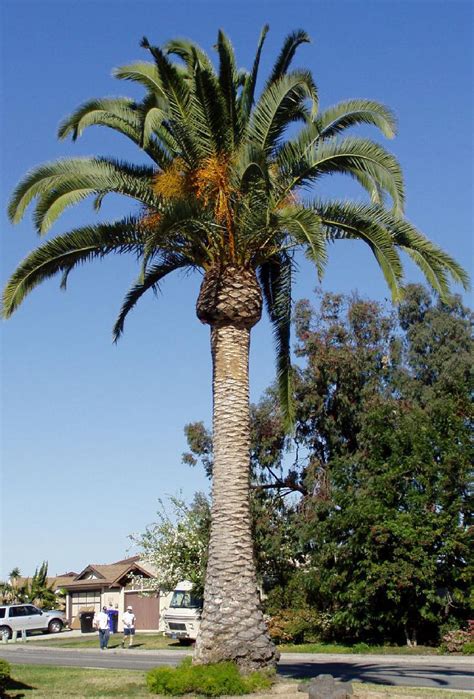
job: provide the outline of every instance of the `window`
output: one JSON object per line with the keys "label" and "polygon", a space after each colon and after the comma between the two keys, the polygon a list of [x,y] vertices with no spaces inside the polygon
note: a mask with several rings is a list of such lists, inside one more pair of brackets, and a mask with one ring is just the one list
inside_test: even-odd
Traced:
{"label": "window", "polygon": [[28,615],[39,615],[41,614],[41,610],[36,607],[32,605],[26,605],[25,607],[27,616]]}
{"label": "window", "polygon": [[170,605],[171,608],[200,608],[202,605],[202,600],[191,593],[192,592],[178,590],[173,593],[173,596]]}
{"label": "window", "polygon": [[76,617],[81,611],[94,609],[92,610],[99,611],[101,606],[101,595],[100,591],[80,591],[71,593],[71,617]]}
{"label": "window", "polygon": [[2,608],[0,608],[0,618],[5,618],[5,611],[6,611],[4,607]]}
{"label": "window", "polygon": [[27,615],[26,606],[19,606],[15,607],[11,607],[10,610],[10,617],[20,617],[25,616]]}

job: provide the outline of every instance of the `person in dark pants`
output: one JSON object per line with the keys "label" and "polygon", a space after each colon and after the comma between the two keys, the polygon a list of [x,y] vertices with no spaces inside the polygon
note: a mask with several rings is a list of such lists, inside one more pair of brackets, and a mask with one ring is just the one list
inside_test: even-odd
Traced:
{"label": "person in dark pants", "polygon": [[101,650],[106,650],[108,646],[109,638],[110,634],[109,625],[109,620],[107,612],[107,607],[104,606],[101,611],[95,613],[93,621],[93,627],[97,629],[99,633],[99,641]]}

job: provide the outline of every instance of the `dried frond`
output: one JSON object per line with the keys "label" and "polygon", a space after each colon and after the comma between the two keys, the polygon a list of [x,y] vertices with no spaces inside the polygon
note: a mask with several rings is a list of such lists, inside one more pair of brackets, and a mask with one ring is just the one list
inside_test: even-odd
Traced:
{"label": "dried frond", "polygon": [[152,230],[156,228],[159,224],[161,220],[162,216],[158,211],[150,209],[145,209],[140,219],[140,226],[144,229]]}

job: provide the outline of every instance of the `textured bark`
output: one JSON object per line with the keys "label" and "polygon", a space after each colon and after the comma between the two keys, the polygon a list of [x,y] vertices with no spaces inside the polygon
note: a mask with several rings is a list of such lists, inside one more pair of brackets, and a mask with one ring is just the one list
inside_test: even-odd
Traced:
{"label": "textured bark", "polygon": [[202,283],[196,309],[198,317],[202,322],[214,326],[226,324],[250,328],[260,320],[262,307],[261,291],[256,278],[254,271],[240,268],[230,265],[223,269],[215,268],[206,273]]}
{"label": "textured bark", "polygon": [[[235,273],[227,277],[233,281],[228,284],[221,279],[204,279],[198,305],[198,315],[205,323],[211,317],[211,345],[213,361],[213,448],[214,452],[212,521],[208,563],[204,594],[204,605],[200,633],[196,644],[194,662],[203,663],[234,659],[244,671],[274,666],[278,658],[276,649],[268,635],[257,590],[249,502],[250,444],[248,362],[251,325],[258,321],[261,311],[261,294],[253,272],[247,284]],[[246,309],[242,316],[238,318],[238,306]],[[210,308],[206,306],[205,299],[210,299]]]}

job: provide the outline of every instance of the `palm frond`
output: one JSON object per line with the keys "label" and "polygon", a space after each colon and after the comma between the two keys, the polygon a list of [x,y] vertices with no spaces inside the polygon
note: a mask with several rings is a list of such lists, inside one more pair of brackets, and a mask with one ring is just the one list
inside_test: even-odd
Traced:
{"label": "palm frond", "polygon": [[242,131],[242,123],[241,116],[237,107],[237,91],[239,79],[238,70],[236,64],[234,50],[232,44],[229,39],[222,30],[219,30],[216,49],[219,55],[219,83],[221,91],[226,107],[228,121],[230,125],[233,145],[239,143]]}
{"label": "palm frond", "polygon": [[194,73],[195,96],[199,102],[203,117],[200,126],[200,140],[202,151],[209,155],[229,152],[230,148],[232,132],[226,104],[217,78],[214,73],[202,68],[197,64]]}
{"label": "palm frond", "polygon": [[197,64],[200,68],[214,73],[213,65],[205,51],[196,43],[184,38],[179,38],[168,41],[163,48],[164,52],[170,55],[175,55],[182,59],[186,65],[187,72],[191,77]]}
{"label": "palm frond", "polygon": [[19,184],[12,195],[8,210],[11,220],[15,223],[21,220],[28,205],[35,197],[39,200],[35,217],[38,232],[44,233],[65,207],[82,199],[92,193],[116,192],[131,197],[149,206],[160,205],[151,188],[152,179],[155,172],[153,168],[142,166],[135,166],[125,162],[102,158],[79,158],[77,159],[66,159],[43,165],[30,172]]}
{"label": "palm frond", "polygon": [[[128,253],[143,254],[143,241],[139,233],[136,219],[129,218],[116,222],[78,228],[44,243],[27,256],[17,268],[6,285],[3,296],[2,316],[8,319],[25,298],[37,285],[59,273],[68,273],[76,266],[112,253]],[[64,288],[64,277],[62,284]]]}
{"label": "palm frond", "polygon": [[202,268],[210,266],[214,254],[218,254],[219,247],[222,243],[222,230],[215,222],[210,211],[206,216],[195,200],[190,198],[166,201],[157,217],[149,227],[145,217],[143,221],[144,228],[147,232],[144,253],[145,261],[150,259],[158,252],[184,255]]}
{"label": "palm frond", "polygon": [[268,86],[280,79],[288,70],[297,49],[302,44],[311,42],[309,35],[304,31],[300,29],[292,32],[285,39],[282,48],[267,82],[267,86]]}
{"label": "palm frond", "polygon": [[317,211],[303,206],[291,205],[281,209],[276,212],[280,227],[288,232],[295,245],[303,247],[306,251],[308,258],[312,260],[317,267],[319,279],[322,278],[327,260],[326,239],[321,222],[321,217]]}
{"label": "palm frond", "polygon": [[187,258],[181,255],[168,254],[164,256],[162,261],[151,266],[141,276],[130,289],[125,298],[117,319],[113,328],[113,339],[115,343],[123,333],[125,321],[128,314],[147,291],[151,289],[156,292],[158,290],[160,281],[170,273],[179,269],[189,267],[191,263]]}
{"label": "palm frond", "polygon": [[[149,98],[138,104],[128,98],[110,98],[90,100],[79,107],[76,111],[61,122],[58,132],[59,138],[63,139],[70,135],[74,141],[81,135],[86,127],[95,125],[108,127],[124,135],[145,151],[154,161],[158,166],[164,168],[170,160],[166,149],[150,137],[144,138],[144,132],[147,137],[152,128],[158,128],[156,118],[150,127],[148,123],[150,108],[156,106],[156,98],[152,95],[153,101],[151,106]],[[161,120],[163,119],[163,111],[159,109]]]}
{"label": "palm frond", "polygon": [[351,239],[359,239],[368,245],[375,257],[381,269],[391,293],[394,302],[400,301],[401,295],[400,283],[403,277],[403,270],[393,232],[403,226],[404,222],[394,216],[390,216],[391,227],[381,214],[385,211],[379,206],[334,201],[328,202],[316,201],[313,205],[330,240]]}
{"label": "palm frond", "polygon": [[249,117],[253,106],[257,79],[262,49],[267,34],[269,30],[269,25],[267,24],[262,28],[258,42],[256,53],[251,71],[245,77],[240,102],[239,100],[239,105],[244,123],[247,123]]}
{"label": "palm frond", "polygon": [[65,207],[82,199],[89,194],[96,193],[116,192],[134,198],[143,203],[151,206],[156,205],[157,201],[150,186],[155,170],[149,167],[134,165],[120,161],[102,158],[70,158],[42,165],[29,173],[18,185],[13,193],[8,209],[9,216],[14,224],[20,221],[28,205],[35,198],[39,199],[36,217],[36,224],[39,232],[44,233]]}
{"label": "palm frond", "polygon": [[286,253],[279,253],[260,266],[258,272],[265,303],[273,329],[277,362],[277,374],[280,402],[282,409],[286,431],[291,432],[295,419],[294,390],[293,386],[290,347],[292,301],[291,297],[292,281],[292,260]]}
{"label": "palm frond", "polygon": [[148,49],[154,58],[162,86],[168,100],[170,119],[173,123],[170,130],[182,147],[181,157],[186,157],[190,164],[196,164],[202,154],[196,137],[198,132],[199,125],[203,117],[197,112],[195,103],[191,109],[192,94],[187,81],[184,76],[159,47],[153,46],[152,47],[144,37],[142,41],[142,46]]}
{"label": "palm frond", "polygon": [[316,89],[310,73],[306,71],[295,71],[282,77],[276,82],[267,87],[260,97],[252,113],[248,134],[249,140],[268,152],[272,151],[285,130],[292,122],[307,119],[309,115],[305,103],[306,98],[313,98]]}
{"label": "palm frond", "polygon": [[79,138],[86,127],[97,124],[102,125],[106,125],[117,130],[122,131],[136,133],[139,129],[139,122],[137,117],[132,110],[135,104],[134,100],[124,97],[118,97],[114,98],[109,98],[93,99],[84,103],[70,115],[61,122],[58,129],[58,138],[63,139],[72,134],[73,142]]}
{"label": "palm frond", "polygon": [[402,171],[395,157],[378,144],[367,139],[353,138],[338,139],[334,138],[325,141],[316,141],[313,148],[309,148],[305,142],[288,142],[279,150],[277,157],[284,184],[282,191],[283,198],[294,189],[311,183],[324,174],[342,173],[354,177],[355,171],[359,171],[371,177],[378,186],[389,194],[392,200],[395,214],[401,215],[404,203],[404,187]]}
{"label": "palm frond", "polygon": [[366,124],[376,126],[388,138],[394,138],[397,130],[397,123],[395,115],[388,107],[374,100],[359,99],[343,101],[327,109],[316,118],[314,122],[320,137],[324,139],[333,137],[350,127]]}
{"label": "palm frond", "polygon": [[162,86],[159,73],[155,64],[143,61],[139,61],[134,63],[113,69],[112,75],[119,79],[137,82],[145,87],[151,94],[166,96]]}

